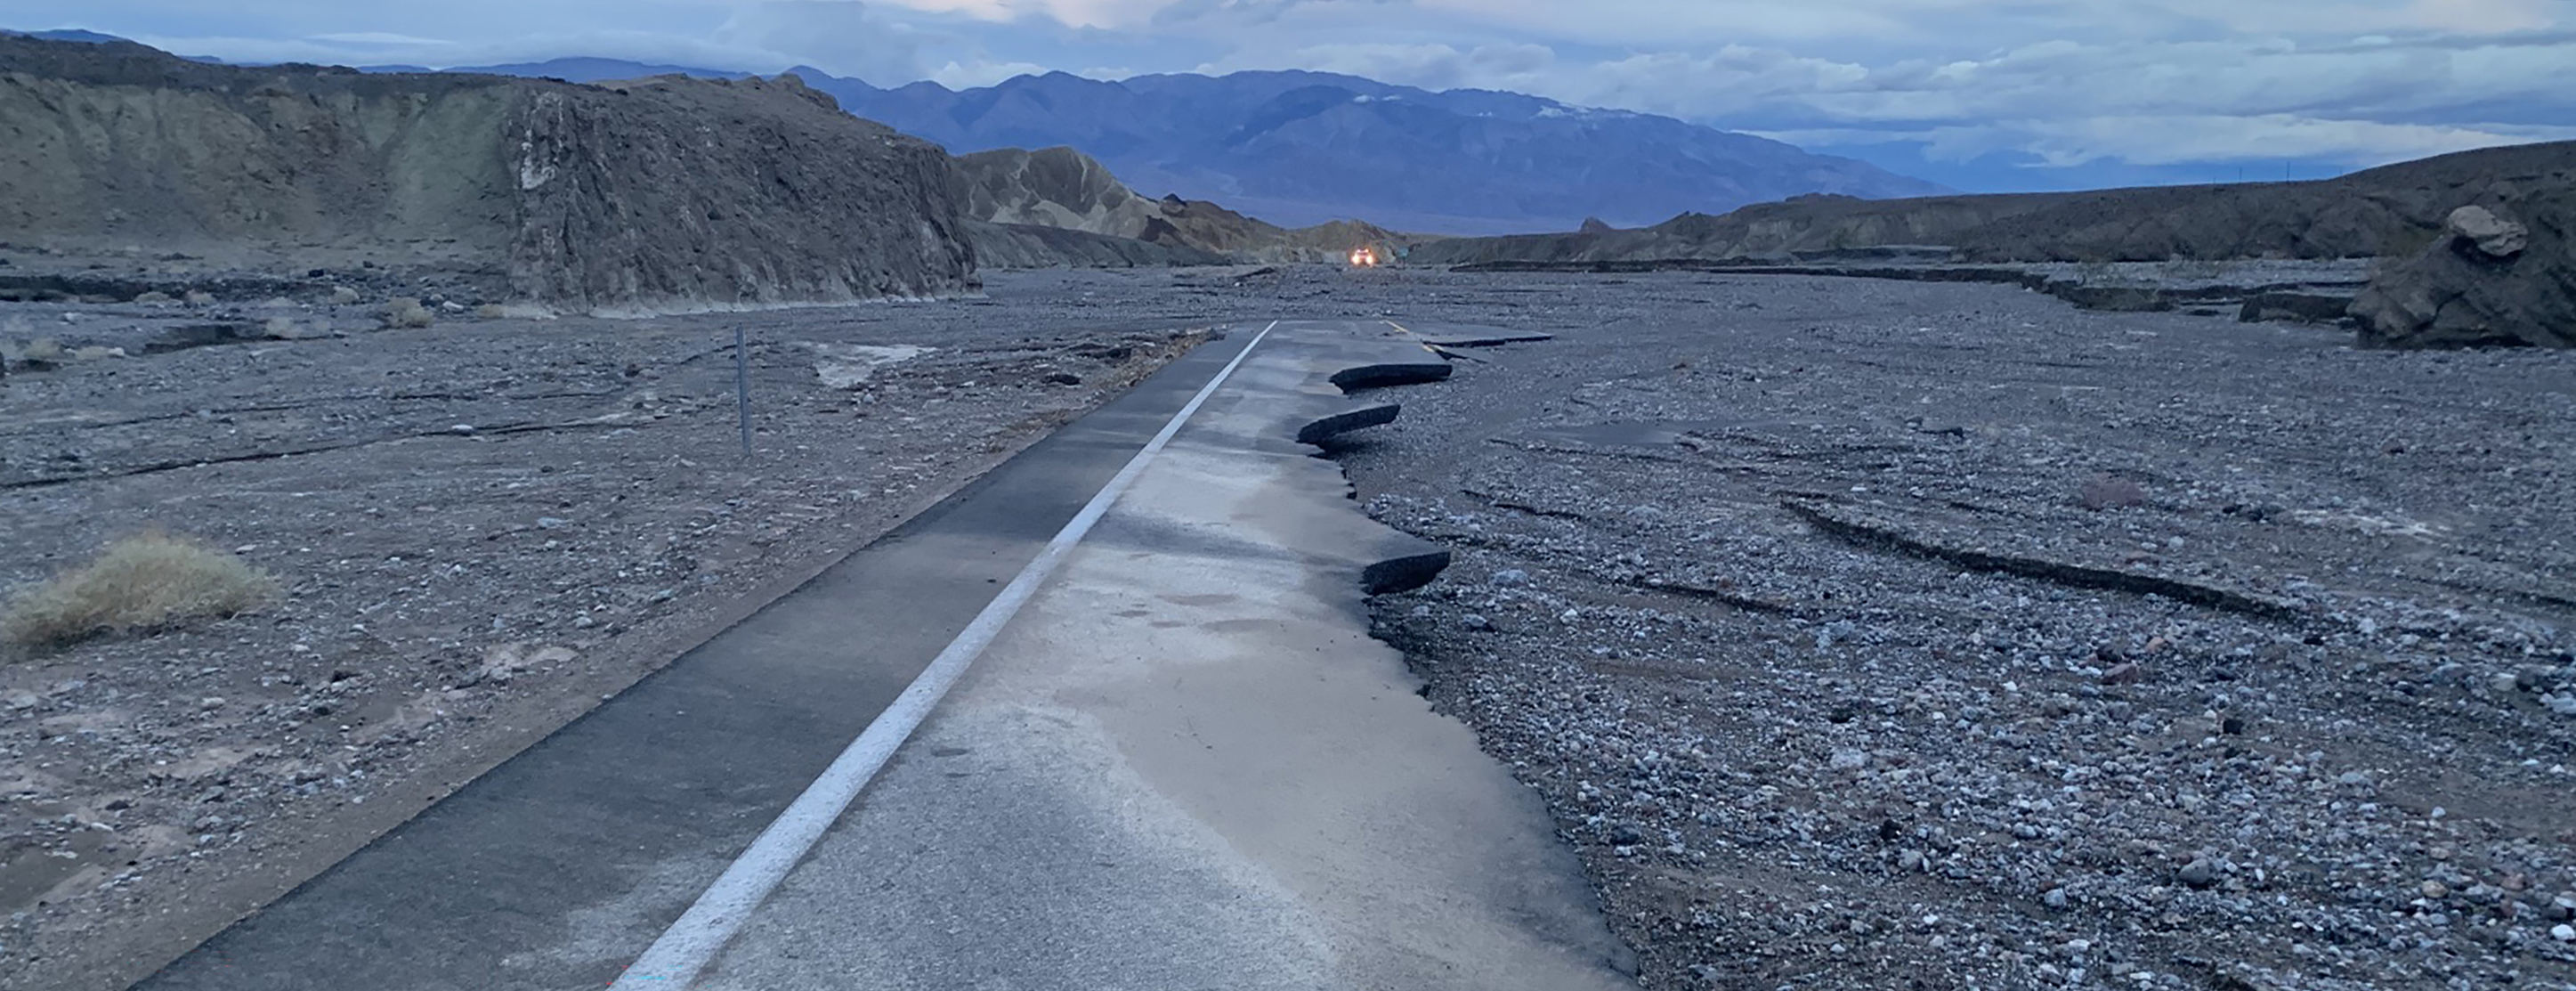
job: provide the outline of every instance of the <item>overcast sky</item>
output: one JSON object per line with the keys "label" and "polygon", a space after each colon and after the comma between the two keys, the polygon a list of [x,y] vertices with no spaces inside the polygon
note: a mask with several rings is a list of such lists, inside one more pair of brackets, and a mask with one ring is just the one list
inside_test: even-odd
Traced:
{"label": "overcast sky", "polygon": [[2163,166],[2208,170],[2295,160],[2348,168],[2518,140],[2576,138],[2576,0],[866,0],[452,0],[358,3],[339,0],[0,0],[0,26],[93,28],[184,53],[236,59],[453,66],[584,54],[758,72],[804,63],[887,86],[926,77],[960,88],[1050,68],[1110,79],[1138,73],[1296,67],[1338,71],[1431,88],[1478,87],[1524,91],[1580,104],[1658,112],[1824,148],[1902,143],[1933,163],[2004,155],[2028,170]]}

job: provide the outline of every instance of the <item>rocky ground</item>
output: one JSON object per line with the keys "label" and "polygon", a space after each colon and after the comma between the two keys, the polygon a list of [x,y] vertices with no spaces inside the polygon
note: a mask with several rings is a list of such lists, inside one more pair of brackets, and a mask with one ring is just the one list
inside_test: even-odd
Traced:
{"label": "rocky ground", "polygon": [[1377,516],[1462,552],[1441,583],[1374,603],[1383,636],[1408,650],[1437,704],[1467,720],[1555,809],[1599,881],[1614,922],[1642,953],[1649,988],[2182,987],[2199,988],[2576,987],[2576,633],[2576,434],[2562,414],[2576,388],[2576,359],[2532,351],[2418,354],[2355,351],[2340,331],[2181,314],[2090,313],[2008,288],[1679,274],[1618,279],[1534,275],[1506,285],[1597,313],[1550,342],[1476,353],[1451,383],[1403,389],[1404,418],[1343,457]]}
{"label": "rocky ground", "polygon": [[[376,303],[0,303],[0,347],[51,337],[66,356],[0,385],[0,583],[33,582],[112,537],[156,524],[239,548],[289,589],[260,614],[0,666],[0,987],[59,985],[67,949],[248,906],[669,658],[670,652],[940,495],[1146,367],[1186,328],[1273,317],[1360,317],[1557,332],[1557,341],[1465,351],[1455,381],[1394,391],[1405,417],[1342,455],[1378,516],[1460,550],[1442,582],[1376,603],[1382,634],[1412,655],[1436,704],[1466,720],[1551,803],[1656,987],[2562,987],[2576,981],[2576,754],[2571,523],[2571,356],[2537,352],[2363,353],[2330,327],[2237,324],[2232,313],[2092,313],[2013,287],[1716,274],[1491,275],[1295,268],[991,274],[987,299],[618,323],[486,321],[452,313],[427,330],[373,330]],[[729,332],[751,328],[756,456],[738,453]]]}
{"label": "rocky ground", "polygon": [[[283,598],[257,613],[151,636],[124,637],[0,662],[0,987],[62,987],[77,961],[153,925],[206,928],[264,900],[536,738],[1148,372],[1209,324],[1176,308],[1112,312],[1085,299],[1089,285],[1036,274],[981,299],[625,322],[480,320],[452,312],[428,329],[379,330],[378,305],[201,302],[0,304],[0,351],[13,359],[0,388],[0,597],[77,562],[117,537],[157,527],[229,548],[281,579]],[[743,456],[735,407],[734,326],[747,327],[754,454]]]}

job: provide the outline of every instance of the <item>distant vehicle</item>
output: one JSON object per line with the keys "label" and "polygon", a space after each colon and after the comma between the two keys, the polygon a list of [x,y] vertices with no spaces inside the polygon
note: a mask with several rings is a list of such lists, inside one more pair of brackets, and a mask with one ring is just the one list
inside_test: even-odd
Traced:
{"label": "distant vehicle", "polygon": [[1376,249],[1369,247],[1361,247],[1353,250],[1349,256],[1349,262],[1354,267],[1374,267],[1383,263]]}

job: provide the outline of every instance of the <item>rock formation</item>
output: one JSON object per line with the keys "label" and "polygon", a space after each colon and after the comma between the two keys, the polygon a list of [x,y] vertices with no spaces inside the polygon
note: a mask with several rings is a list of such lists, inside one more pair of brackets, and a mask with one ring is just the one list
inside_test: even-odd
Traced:
{"label": "rock formation", "polygon": [[1901,245],[1948,247],[1960,260],[1986,262],[2085,262],[2368,257],[2410,254],[2439,234],[2449,213],[2497,182],[2546,185],[2576,166],[2576,142],[2556,142],[2465,152],[2374,169],[2326,181],[2139,188],[2080,192],[1864,200],[1840,196],[1809,196],[1743,208],[1722,216],[1688,214],[1645,229],[1451,240],[1422,249],[1416,260],[1451,264],[1506,261],[1581,262],[1744,258]]}
{"label": "rock formation", "polygon": [[[1137,194],[1095,160],[1072,148],[1004,149],[975,153],[959,159],[970,219],[1021,230],[994,232],[988,263],[1006,267],[1101,264],[1093,260],[1106,251],[1113,265],[1136,264],[1130,258],[1165,257],[1152,251],[1117,247],[1086,239],[1038,237],[1025,228],[1048,228],[1143,242],[1170,250],[1166,264],[1204,264],[1197,257],[1260,262],[1335,261],[1359,247],[1376,247],[1385,258],[1420,240],[1354,221],[1339,221],[1298,229],[1281,228],[1212,203],[1169,196],[1156,200]],[[1071,254],[1053,256],[1050,244],[1070,248]]]}
{"label": "rock formation", "polygon": [[2350,312],[2360,323],[2363,344],[2382,347],[2461,347],[2491,345],[2523,345],[2562,348],[2576,347],[2576,222],[2576,182],[2531,190],[2504,184],[2484,197],[2493,203],[2464,205],[2448,215],[2443,235],[2420,252],[2386,266],[2353,303]]}
{"label": "rock formation", "polygon": [[311,66],[234,67],[194,63],[133,43],[82,44],[0,36],[0,227],[14,240],[75,250],[146,245],[162,250],[250,252],[291,266],[366,251],[395,265],[434,263],[484,274],[488,293],[501,300],[566,310],[628,312],[737,308],[940,294],[972,288],[974,265],[951,161],[939,148],[854,117],[792,77],[734,82],[666,78],[607,87],[462,74],[373,74]]}

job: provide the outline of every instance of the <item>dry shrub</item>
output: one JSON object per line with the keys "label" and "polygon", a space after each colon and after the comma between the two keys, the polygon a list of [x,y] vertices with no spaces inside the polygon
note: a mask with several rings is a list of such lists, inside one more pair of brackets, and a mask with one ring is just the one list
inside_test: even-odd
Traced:
{"label": "dry shrub", "polygon": [[28,647],[61,646],[106,633],[164,628],[192,618],[231,616],[260,604],[276,591],[275,579],[235,556],[190,539],[156,532],[120,539],[91,561],[17,596],[0,615],[0,636]]}
{"label": "dry shrub", "polygon": [[434,321],[434,315],[417,299],[405,297],[391,299],[386,306],[384,321],[386,328],[403,329],[413,329],[430,327]]}
{"label": "dry shrub", "polygon": [[24,361],[37,362],[57,362],[67,359],[68,353],[58,340],[51,338],[38,338],[27,343],[20,351],[19,358]]}

